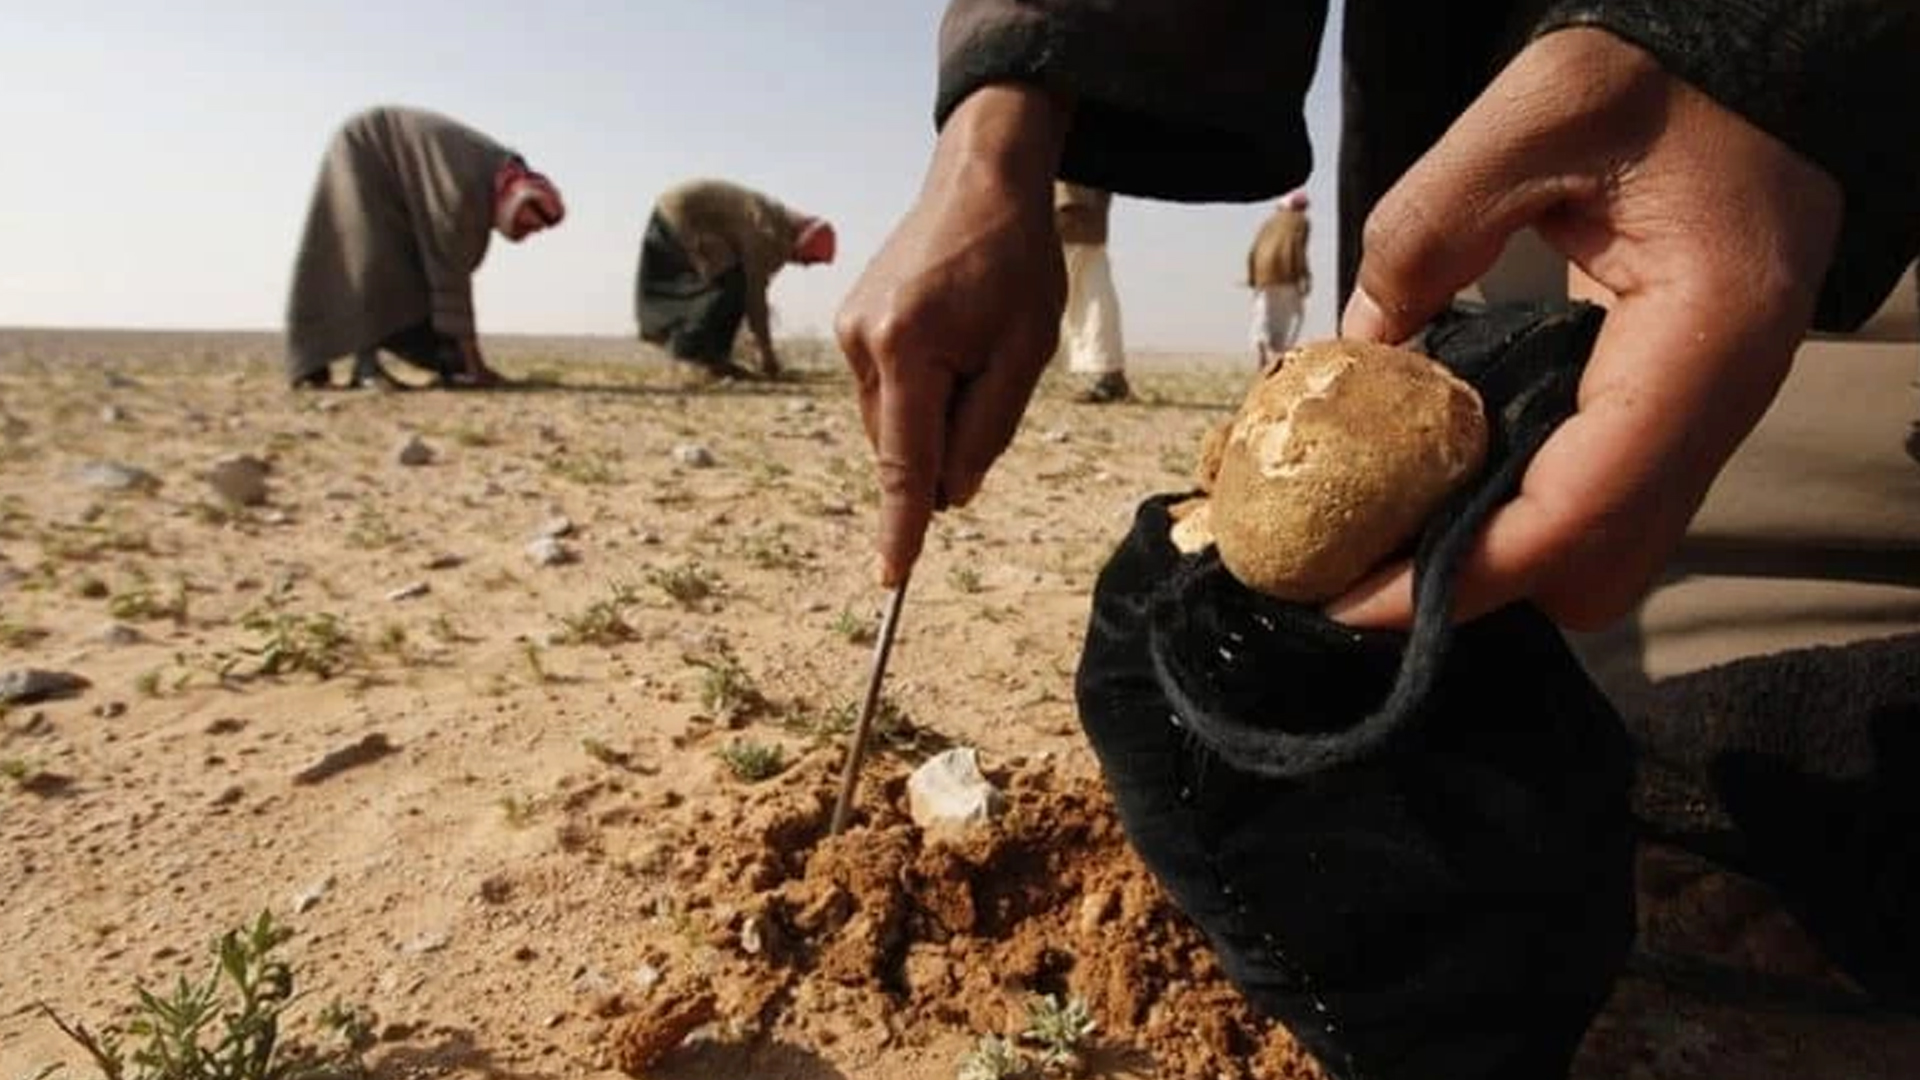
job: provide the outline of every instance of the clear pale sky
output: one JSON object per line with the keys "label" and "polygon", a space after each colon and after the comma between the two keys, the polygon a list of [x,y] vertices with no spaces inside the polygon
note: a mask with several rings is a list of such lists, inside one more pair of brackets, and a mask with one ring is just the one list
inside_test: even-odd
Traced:
{"label": "clear pale sky", "polygon": [[[597,0],[358,0],[273,4],[252,0],[91,0],[59,6],[0,0],[0,125],[9,145],[0,174],[0,325],[278,329],[297,235],[325,140],[345,116],[372,103],[414,104],[448,113],[518,149],[559,184],[570,206],[564,225],[518,246],[496,238],[475,282],[481,332],[632,335],[631,296],[638,239],[654,194],[695,174],[733,178],[835,222],[841,243],[834,266],[783,270],[771,290],[779,333],[827,332],[837,302],[916,191],[931,141],[934,39],[943,0],[717,0],[705,3]],[[1111,248],[1130,348],[1241,350],[1246,339],[1247,296],[1234,282],[1265,204],[1184,206],[1127,199],[1115,203]],[[1332,329],[1335,85],[1326,75],[1331,33],[1307,110],[1318,153],[1312,180],[1315,283],[1308,333]]]}

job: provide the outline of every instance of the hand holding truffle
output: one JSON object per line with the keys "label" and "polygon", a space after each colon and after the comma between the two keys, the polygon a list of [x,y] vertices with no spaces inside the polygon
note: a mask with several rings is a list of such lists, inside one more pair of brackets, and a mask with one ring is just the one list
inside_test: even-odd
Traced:
{"label": "hand holding truffle", "polygon": [[[1841,215],[1841,190],[1827,173],[1663,69],[1645,52],[1599,30],[1567,30],[1541,37],[1522,52],[1440,140],[1377,205],[1366,224],[1358,287],[1343,316],[1343,336],[1382,343],[1408,339],[1457,291],[1487,271],[1511,234],[1529,225],[1615,297],[1581,384],[1577,412],[1545,443],[1525,473],[1518,495],[1494,515],[1461,571],[1455,617],[1463,620],[1524,597],[1566,627],[1594,628],[1627,613],[1654,581],[1719,472],[1774,398],[1812,317],[1816,294],[1832,255]],[[1382,569],[1330,605],[1332,617],[1359,626],[1404,627],[1411,621],[1411,569],[1403,562]]]}

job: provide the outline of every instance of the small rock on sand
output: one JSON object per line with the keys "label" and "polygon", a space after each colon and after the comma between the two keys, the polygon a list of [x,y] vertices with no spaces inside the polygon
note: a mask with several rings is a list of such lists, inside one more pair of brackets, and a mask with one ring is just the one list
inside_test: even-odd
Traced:
{"label": "small rock on sand", "polygon": [[386,594],[386,600],[396,602],[418,598],[427,595],[430,591],[430,585],[423,581],[415,581],[402,586],[391,591]]}
{"label": "small rock on sand", "polygon": [[529,559],[538,566],[548,567],[562,565],[576,561],[577,557],[572,550],[559,540],[552,537],[540,537],[531,542],[525,549]]}
{"label": "small rock on sand", "polygon": [[161,486],[160,480],[150,472],[134,466],[112,461],[94,461],[82,465],[78,471],[78,478],[84,486],[103,490],[120,491],[153,491]]}
{"label": "small rock on sand", "polygon": [[912,773],[907,784],[910,815],[916,824],[929,831],[941,828],[963,828],[987,822],[1004,808],[1005,798],[980,772],[975,748],[957,747],[935,755]]}
{"label": "small rock on sand", "polygon": [[267,463],[250,455],[234,455],[216,461],[204,476],[207,482],[219,496],[231,503],[241,506],[256,506],[265,503],[268,497],[267,477],[269,470]]}
{"label": "small rock on sand", "polygon": [[397,751],[383,733],[370,733],[354,744],[329,752],[317,762],[295,775],[292,781],[298,785],[313,784],[329,778],[343,771],[371,763]]}
{"label": "small rock on sand", "polygon": [[715,462],[714,454],[704,445],[694,443],[676,445],[672,452],[674,458],[678,463],[693,468],[703,468],[712,466]]}
{"label": "small rock on sand", "polygon": [[431,463],[435,457],[434,451],[417,434],[409,436],[399,447],[396,452],[396,459],[399,464],[405,466],[423,466]]}
{"label": "small rock on sand", "polygon": [[73,696],[91,685],[89,680],[76,674],[29,668],[19,668],[0,673],[0,704],[28,704],[53,698]]}

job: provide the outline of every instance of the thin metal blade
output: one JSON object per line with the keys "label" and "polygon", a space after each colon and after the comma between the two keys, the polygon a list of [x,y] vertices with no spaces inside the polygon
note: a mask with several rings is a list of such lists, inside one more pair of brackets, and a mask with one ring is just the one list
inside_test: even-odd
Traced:
{"label": "thin metal blade", "polygon": [[850,814],[859,772],[862,766],[874,719],[881,696],[881,689],[906,589],[904,581],[891,590],[876,643],[862,707],[842,774],[838,795],[830,822],[829,835],[835,835],[842,831]]}

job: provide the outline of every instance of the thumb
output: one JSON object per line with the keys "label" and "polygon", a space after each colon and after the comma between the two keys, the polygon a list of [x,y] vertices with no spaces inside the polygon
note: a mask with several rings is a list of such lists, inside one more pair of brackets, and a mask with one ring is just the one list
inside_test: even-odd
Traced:
{"label": "thumb", "polygon": [[1377,202],[1364,223],[1355,289],[1342,314],[1341,336],[1394,343],[1410,338],[1459,291],[1490,269],[1513,234],[1566,206],[1600,195],[1606,187],[1590,144],[1593,134],[1568,107],[1562,81],[1551,76],[1551,58],[1522,55]]}

